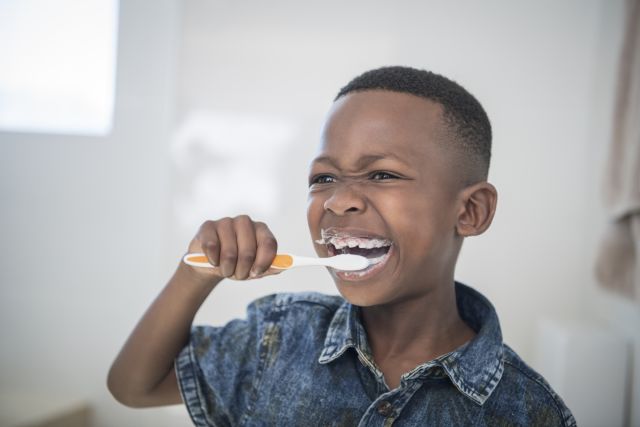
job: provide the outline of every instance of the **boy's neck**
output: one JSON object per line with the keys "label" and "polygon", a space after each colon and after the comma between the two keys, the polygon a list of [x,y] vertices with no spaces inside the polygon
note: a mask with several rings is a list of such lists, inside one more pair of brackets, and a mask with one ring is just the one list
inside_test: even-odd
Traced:
{"label": "boy's neck", "polygon": [[393,304],[361,308],[362,320],[375,361],[381,366],[392,362],[414,367],[454,350],[475,336],[475,332],[460,318],[456,301],[455,289],[452,281],[450,285],[440,286],[419,298]]}

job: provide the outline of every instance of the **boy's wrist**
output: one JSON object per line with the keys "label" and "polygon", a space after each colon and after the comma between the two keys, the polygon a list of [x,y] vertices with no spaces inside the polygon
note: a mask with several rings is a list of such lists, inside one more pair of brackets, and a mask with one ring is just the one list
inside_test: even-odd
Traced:
{"label": "boy's wrist", "polygon": [[188,288],[192,290],[203,291],[207,294],[213,290],[217,284],[221,282],[224,278],[213,276],[207,276],[200,274],[193,269],[198,267],[193,267],[181,262],[178,266],[171,282],[175,285],[184,288]]}

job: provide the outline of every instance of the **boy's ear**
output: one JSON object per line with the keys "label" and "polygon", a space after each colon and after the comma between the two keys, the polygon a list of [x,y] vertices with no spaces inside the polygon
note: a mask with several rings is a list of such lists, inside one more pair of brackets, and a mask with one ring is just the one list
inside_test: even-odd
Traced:
{"label": "boy's ear", "polygon": [[458,213],[456,228],[458,235],[465,237],[478,235],[484,232],[490,225],[494,216],[497,202],[497,192],[494,186],[487,182],[481,182],[463,189],[460,194],[461,204]]}

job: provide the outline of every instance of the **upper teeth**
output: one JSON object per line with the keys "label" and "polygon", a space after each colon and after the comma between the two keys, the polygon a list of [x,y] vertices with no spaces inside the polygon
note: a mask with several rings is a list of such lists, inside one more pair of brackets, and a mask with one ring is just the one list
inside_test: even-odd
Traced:
{"label": "upper teeth", "polygon": [[339,250],[345,248],[345,247],[354,248],[356,247],[369,249],[390,246],[391,242],[385,239],[376,239],[354,238],[329,238],[328,243],[332,244],[335,248]]}

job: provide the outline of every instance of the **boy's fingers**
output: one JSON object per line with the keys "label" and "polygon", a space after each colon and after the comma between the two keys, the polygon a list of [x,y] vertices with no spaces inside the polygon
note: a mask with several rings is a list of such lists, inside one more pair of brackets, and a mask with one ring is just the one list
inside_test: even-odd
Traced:
{"label": "boy's fingers", "polygon": [[216,232],[214,231],[206,236],[206,240],[202,242],[202,251],[207,257],[209,261],[212,265],[217,267],[219,265],[220,253],[220,242]]}
{"label": "boy's fingers", "polygon": [[215,266],[219,265],[220,240],[217,234],[215,221],[207,220],[200,227],[195,237],[189,245],[189,252],[202,252],[206,255],[209,262]]}
{"label": "boy's fingers", "polygon": [[196,252],[200,250],[206,255],[210,263],[217,267],[217,273],[223,277],[239,280],[261,277],[279,273],[283,270],[269,268],[277,252],[277,241],[267,226],[261,222],[255,222],[245,214],[234,218],[223,218],[216,221],[206,220],[201,226],[196,236],[189,245],[189,252]]}
{"label": "boy's fingers", "polygon": [[255,224],[257,247],[255,260],[251,269],[251,276],[254,277],[260,275],[268,270],[277,253],[277,241],[267,226],[263,223],[258,222]]}
{"label": "boy's fingers", "polygon": [[213,221],[207,221],[200,227],[200,231],[198,234],[198,239],[201,243],[200,248],[212,265],[216,267],[220,264],[220,240]]}
{"label": "boy's fingers", "polygon": [[235,268],[234,277],[239,280],[244,280],[249,276],[249,272],[254,263],[256,255],[256,234],[253,221],[247,215],[242,215],[235,218],[233,222],[235,232],[237,241],[237,262]]}
{"label": "boy's fingers", "polygon": [[219,265],[221,273],[224,277],[230,277],[234,275],[237,261],[238,250],[237,245],[237,239],[231,218],[225,218],[217,221],[217,232],[220,243]]}

